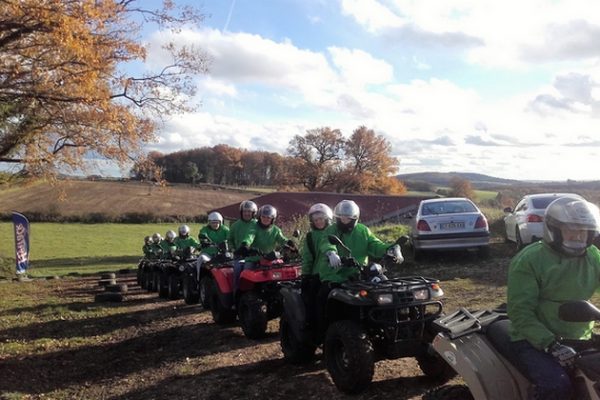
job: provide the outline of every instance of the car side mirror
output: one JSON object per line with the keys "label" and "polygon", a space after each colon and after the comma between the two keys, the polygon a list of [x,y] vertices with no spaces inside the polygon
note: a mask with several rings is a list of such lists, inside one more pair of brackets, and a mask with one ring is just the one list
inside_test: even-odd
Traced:
{"label": "car side mirror", "polygon": [[507,207],[502,210],[506,213],[512,213],[513,211],[511,207]]}
{"label": "car side mirror", "polygon": [[573,301],[567,302],[559,306],[558,314],[560,319],[569,322],[587,322],[600,320],[600,310],[588,301],[579,300],[577,301]]}

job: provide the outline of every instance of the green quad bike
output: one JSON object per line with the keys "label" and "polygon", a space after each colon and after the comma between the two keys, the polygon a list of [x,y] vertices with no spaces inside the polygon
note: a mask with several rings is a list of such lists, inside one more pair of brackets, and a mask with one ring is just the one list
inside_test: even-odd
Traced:
{"label": "green quad bike", "polygon": [[[435,334],[430,324],[443,313],[440,298],[444,295],[438,280],[419,276],[410,276],[388,279],[384,274],[384,268],[379,264],[371,263],[367,266],[360,266],[353,257],[342,258],[343,267],[360,269],[358,280],[344,283],[332,289],[328,297],[325,313],[326,323],[322,329],[307,324],[306,309],[299,283],[292,283],[281,288],[284,310],[280,322],[280,342],[285,361],[295,364],[309,363],[313,358],[317,347],[323,344],[323,354],[326,367],[338,389],[349,394],[358,393],[367,389],[373,378],[375,362],[379,360],[412,357],[416,358],[422,371],[439,382],[445,382],[455,375],[453,369],[430,347]],[[330,242],[344,248],[351,253],[336,236],[329,236]]]}

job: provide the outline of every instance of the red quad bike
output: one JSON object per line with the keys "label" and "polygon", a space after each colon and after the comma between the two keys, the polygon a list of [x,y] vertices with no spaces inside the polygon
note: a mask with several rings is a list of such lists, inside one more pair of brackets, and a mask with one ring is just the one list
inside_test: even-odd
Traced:
{"label": "red quad bike", "polygon": [[[359,265],[338,237],[330,235],[329,242],[345,249],[351,257],[342,257],[343,268],[356,268],[360,272],[358,278],[341,284],[330,291],[326,304],[324,323],[320,326],[310,326],[307,322],[306,308],[299,285],[288,284],[280,290],[284,301],[284,310],[280,322],[280,341],[285,360],[293,364],[307,363],[313,359],[316,348],[323,344],[323,360],[336,387],[343,392],[353,394],[366,390],[372,381],[376,361],[409,357],[415,357],[424,374],[437,381],[445,382],[455,375],[454,371],[433,349],[431,344],[436,332],[432,328],[433,321],[441,315],[443,306],[441,300],[443,294],[438,280],[419,276],[405,276],[388,279],[384,274],[385,270],[382,265],[371,262],[366,266]],[[401,244],[405,239],[401,238],[397,243]]]}
{"label": "red quad bike", "polygon": [[211,289],[213,278],[211,271],[214,268],[232,268],[233,254],[229,251],[228,242],[225,241],[217,245],[212,242],[208,237],[204,237],[202,241],[202,248],[213,247],[217,249],[217,253],[211,257],[206,254],[201,254],[198,259],[203,261],[201,267],[198,267],[198,263],[188,265],[183,273],[183,296],[186,304],[195,304],[200,303],[202,307],[206,310],[210,309],[209,296]]}
{"label": "red quad bike", "polygon": [[237,313],[242,329],[247,338],[258,339],[265,336],[268,321],[279,317],[282,312],[282,299],[279,292],[282,282],[287,282],[299,279],[301,274],[301,264],[296,262],[286,263],[279,252],[272,252],[262,256],[255,266],[249,269],[245,269],[240,275],[239,287],[237,293],[233,293],[233,267],[214,267],[210,270],[214,278],[210,293],[210,306],[213,318],[218,323],[224,323],[233,322]]}

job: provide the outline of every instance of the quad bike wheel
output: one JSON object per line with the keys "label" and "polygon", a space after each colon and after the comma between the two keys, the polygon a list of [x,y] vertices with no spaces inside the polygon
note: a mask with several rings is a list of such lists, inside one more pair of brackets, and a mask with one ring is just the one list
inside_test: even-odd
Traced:
{"label": "quad bike wheel", "polygon": [[99,293],[95,295],[94,301],[97,302],[122,302],[123,300],[123,296],[121,293],[107,292],[102,292],[104,293]]}
{"label": "quad bike wheel", "polygon": [[466,385],[446,385],[434,389],[427,392],[422,398],[424,400],[472,400],[474,399],[469,389]]}
{"label": "quad bike wheel", "polygon": [[183,296],[185,303],[190,305],[198,303],[200,299],[200,295],[196,281],[193,277],[186,274],[183,279],[182,289],[183,293]]}
{"label": "quad bike wheel", "polygon": [[333,323],[327,330],[324,346],[324,358],[327,369],[336,387],[344,393],[353,394],[362,392],[370,385],[374,372],[375,357],[372,343],[365,330],[354,321],[342,320]]}
{"label": "quad bike wheel", "polygon": [[280,343],[282,351],[283,352],[285,361],[297,365],[309,363],[314,357],[316,346],[310,343],[300,341],[294,334],[287,317],[286,317],[285,313],[281,316],[280,323]]}
{"label": "quad bike wheel", "polygon": [[209,300],[211,313],[214,321],[218,324],[227,324],[235,321],[236,315],[235,311],[231,309],[225,307],[222,303],[219,297],[219,289],[215,280],[213,279],[209,282],[211,283],[209,292],[210,294]]}
{"label": "quad bike wheel", "polygon": [[152,274],[153,290],[154,292],[158,292],[159,291],[160,283],[160,277],[161,273],[158,271],[154,271]]}
{"label": "quad bike wheel", "polygon": [[199,301],[203,308],[207,310],[210,309],[210,299],[211,293],[210,295],[211,285],[211,277],[206,276],[201,279],[199,287]]}
{"label": "quad bike wheel", "polygon": [[168,297],[169,299],[174,300],[179,299],[180,295],[180,285],[179,280],[177,276],[173,274],[169,274],[167,280],[168,293]]}
{"label": "quad bike wheel", "polygon": [[267,306],[265,302],[258,297],[256,293],[248,292],[242,295],[239,302],[238,311],[238,318],[245,336],[251,339],[259,339],[265,336],[268,321],[267,314]]}
{"label": "quad bike wheel", "polygon": [[165,272],[159,272],[157,273],[158,277],[158,284],[157,288],[158,294],[160,298],[168,298],[169,293],[169,289],[168,274]]}
{"label": "quad bike wheel", "polygon": [[436,354],[433,355],[428,354],[416,357],[419,367],[426,376],[433,379],[439,384],[445,383],[456,376],[456,372],[446,361]]}
{"label": "quad bike wheel", "polygon": [[104,280],[112,279],[116,279],[116,274],[114,273],[105,273],[101,274],[101,279]]}

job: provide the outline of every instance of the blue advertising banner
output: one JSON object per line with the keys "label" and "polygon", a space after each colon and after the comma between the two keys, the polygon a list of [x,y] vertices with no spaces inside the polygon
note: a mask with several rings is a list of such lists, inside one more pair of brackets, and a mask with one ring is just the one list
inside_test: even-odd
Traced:
{"label": "blue advertising banner", "polygon": [[16,263],[16,273],[21,274],[25,273],[29,265],[29,222],[25,216],[17,212],[13,212],[12,217],[14,228]]}

